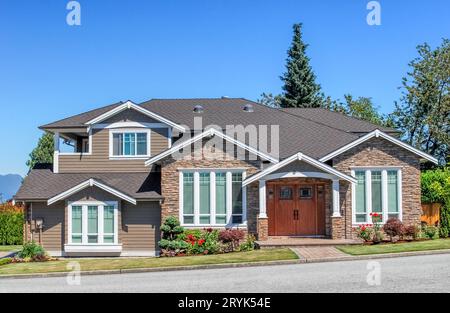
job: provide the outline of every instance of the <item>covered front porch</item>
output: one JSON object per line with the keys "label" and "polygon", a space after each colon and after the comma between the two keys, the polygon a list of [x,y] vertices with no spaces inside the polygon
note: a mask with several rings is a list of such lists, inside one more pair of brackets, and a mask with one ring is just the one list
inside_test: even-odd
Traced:
{"label": "covered front porch", "polygon": [[244,181],[244,186],[257,181],[259,196],[259,212],[257,216],[257,233],[260,246],[306,245],[337,244],[341,242],[330,243],[329,239],[338,240],[344,240],[341,244],[348,244],[352,242],[345,240],[344,221],[340,198],[340,189],[342,184],[355,183],[354,178],[344,174],[321,162],[299,153],[251,177]]}

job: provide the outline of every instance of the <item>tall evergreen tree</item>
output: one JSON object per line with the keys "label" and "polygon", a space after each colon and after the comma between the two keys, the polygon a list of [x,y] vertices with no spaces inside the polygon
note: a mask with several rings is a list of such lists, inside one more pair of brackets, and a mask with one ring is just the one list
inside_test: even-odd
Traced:
{"label": "tall evergreen tree", "polygon": [[308,46],[308,45],[303,42],[301,29],[303,24],[294,24],[293,29],[294,34],[291,47],[288,51],[287,63],[286,66],[287,71],[279,78],[284,82],[283,91],[284,91],[280,100],[281,107],[318,107],[322,106],[321,87],[315,82],[316,78],[314,73],[309,63],[310,61],[305,52]]}
{"label": "tall evergreen tree", "polygon": [[37,164],[42,163],[53,163],[54,143],[53,135],[49,133],[45,133],[40,138],[37,145],[29,155],[29,159],[26,163],[30,170]]}

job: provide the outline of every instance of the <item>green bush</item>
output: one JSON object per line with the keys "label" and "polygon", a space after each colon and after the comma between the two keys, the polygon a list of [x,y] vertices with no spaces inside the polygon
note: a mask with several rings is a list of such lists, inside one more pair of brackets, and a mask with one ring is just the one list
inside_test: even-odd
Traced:
{"label": "green bush", "polygon": [[253,251],[255,248],[255,243],[256,239],[254,235],[248,234],[250,235],[247,235],[245,240],[239,247],[239,251]]}
{"label": "green bush", "polygon": [[440,168],[433,170],[429,170],[422,173],[421,178],[422,200],[423,203],[441,203],[440,224],[439,232],[441,237],[448,237],[450,230],[450,170],[449,166],[444,168]]}
{"label": "green bush", "polygon": [[438,235],[439,231],[438,227],[432,226],[425,226],[423,230],[425,237],[429,239],[436,239],[437,235]]}
{"label": "green bush", "polygon": [[47,254],[44,248],[38,244],[33,241],[24,244],[21,251],[18,252],[17,256],[22,259],[28,259],[40,261],[44,258],[46,258]]}
{"label": "green bush", "polygon": [[0,210],[0,245],[18,245],[22,244],[23,240],[23,227],[24,215],[22,212],[11,210]]}
{"label": "green bush", "polygon": [[185,252],[188,247],[186,242],[177,237],[184,232],[184,228],[180,226],[180,223],[177,218],[173,216],[169,216],[164,222],[161,226],[162,235],[162,239],[158,243],[161,250],[161,256],[174,256],[185,253]]}
{"label": "green bush", "polygon": [[200,230],[201,229],[190,230],[186,230],[177,237],[187,243],[188,247],[187,250],[187,254],[191,255],[208,254],[213,254],[217,253],[220,249],[220,244],[218,239],[219,235],[218,230],[214,230],[211,228]]}
{"label": "green bush", "polygon": [[2,258],[4,259],[0,259],[0,266],[10,264],[12,262],[12,258]]}

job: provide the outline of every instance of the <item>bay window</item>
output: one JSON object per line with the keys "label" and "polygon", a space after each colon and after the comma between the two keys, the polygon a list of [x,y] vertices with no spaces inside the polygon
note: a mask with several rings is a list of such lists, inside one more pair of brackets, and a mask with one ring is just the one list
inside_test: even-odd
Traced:
{"label": "bay window", "polygon": [[[360,224],[378,222],[386,222],[388,218],[393,217],[401,219],[401,170],[396,168],[375,168],[371,169],[365,168],[353,168],[352,175],[357,179],[357,183],[352,186],[353,224]],[[377,213],[382,215],[382,220],[371,217],[371,213]]]}
{"label": "bay window", "polygon": [[68,216],[69,244],[87,245],[110,244],[117,244],[118,240],[118,215],[117,202],[78,202],[76,203],[70,203],[68,207]]}
{"label": "bay window", "polygon": [[150,130],[135,130],[137,131],[129,130],[110,130],[110,157],[146,157],[150,156]]}
{"label": "bay window", "polygon": [[185,170],[180,172],[180,219],[182,224],[186,226],[221,226],[241,224],[245,223],[246,187],[242,187],[242,182],[245,177],[245,172],[234,170]]}

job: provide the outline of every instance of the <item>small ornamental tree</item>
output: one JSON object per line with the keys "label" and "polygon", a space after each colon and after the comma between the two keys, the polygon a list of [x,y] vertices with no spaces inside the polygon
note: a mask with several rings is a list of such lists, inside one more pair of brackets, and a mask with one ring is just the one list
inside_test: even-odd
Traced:
{"label": "small ornamental tree", "polygon": [[185,251],[187,247],[187,243],[185,241],[178,239],[179,235],[184,232],[184,228],[180,224],[177,218],[173,216],[169,216],[161,226],[162,238],[158,243],[161,250],[161,255],[166,256],[175,256]]}
{"label": "small ornamental tree", "polygon": [[404,226],[402,222],[399,219],[395,218],[389,218],[383,227],[384,232],[390,237],[391,242],[392,242],[394,237],[401,237],[403,234],[404,230]]}

